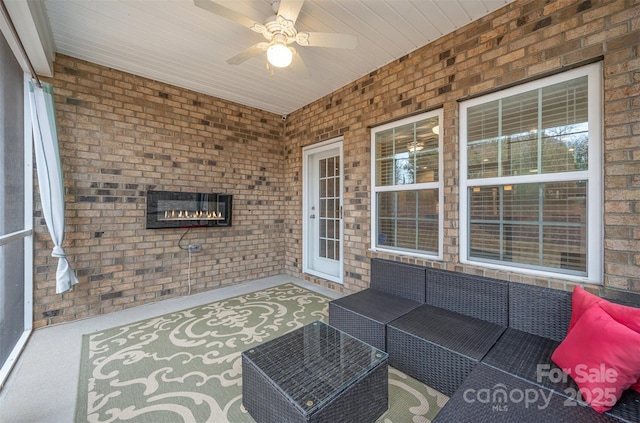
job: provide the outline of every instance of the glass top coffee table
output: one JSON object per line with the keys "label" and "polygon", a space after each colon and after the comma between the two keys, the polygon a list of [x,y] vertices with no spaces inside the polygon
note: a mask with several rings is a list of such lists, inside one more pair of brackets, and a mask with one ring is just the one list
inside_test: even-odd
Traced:
{"label": "glass top coffee table", "polygon": [[293,331],[242,353],[243,390],[243,405],[257,422],[373,422],[388,409],[388,391],[387,354],[319,321]]}

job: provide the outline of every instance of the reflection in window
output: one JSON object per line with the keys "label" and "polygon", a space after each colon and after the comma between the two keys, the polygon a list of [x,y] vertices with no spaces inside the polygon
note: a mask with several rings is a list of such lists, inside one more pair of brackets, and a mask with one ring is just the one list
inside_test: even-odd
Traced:
{"label": "reflection in window", "polygon": [[524,184],[474,187],[469,189],[470,229],[470,248],[472,257],[524,264],[535,267],[549,267],[585,272],[586,268],[586,234],[587,228],[586,201],[587,181],[572,181],[543,184]]}

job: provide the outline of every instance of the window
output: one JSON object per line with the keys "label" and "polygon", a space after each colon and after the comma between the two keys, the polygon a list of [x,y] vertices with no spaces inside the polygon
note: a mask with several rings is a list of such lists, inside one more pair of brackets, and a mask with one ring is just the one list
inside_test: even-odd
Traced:
{"label": "window", "polygon": [[441,170],[442,166],[441,148],[442,136],[440,130],[443,112],[439,110],[377,127],[372,129],[372,179],[373,183],[372,198],[372,250],[387,250],[396,253],[423,256],[440,259],[442,248],[440,205],[443,197]]}
{"label": "window", "polygon": [[598,63],[461,103],[461,168],[460,172],[461,260],[509,270],[515,268],[527,272],[594,282],[600,282],[602,221],[601,213],[601,114],[601,68]]}

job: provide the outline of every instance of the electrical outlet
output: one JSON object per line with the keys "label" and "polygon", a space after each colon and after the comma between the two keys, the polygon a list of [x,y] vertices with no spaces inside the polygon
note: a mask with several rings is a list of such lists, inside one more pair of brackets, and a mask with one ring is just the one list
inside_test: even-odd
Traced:
{"label": "electrical outlet", "polygon": [[200,244],[191,244],[188,246],[188,250],[192,252],[197,252],[202,250],[200,249],[202,249]]}

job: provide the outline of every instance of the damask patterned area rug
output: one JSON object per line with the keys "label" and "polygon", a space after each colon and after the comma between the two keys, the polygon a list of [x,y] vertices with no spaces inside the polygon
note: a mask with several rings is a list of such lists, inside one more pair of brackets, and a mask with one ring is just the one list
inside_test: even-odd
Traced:
{"label": "damask patterned area rug", "polygon": [[[241,351],[317,320],[328,321],[328,306],[329,298],[290,283],[232,298],[83,336],[81,367],[75,418],[75,422],[173,422],[250,423],[254,421],[242,406],[241,387]],[[389,367],[390,410],[379,419],[379,423],[429,422],[447,401],[447,397],[394,369]]]}

